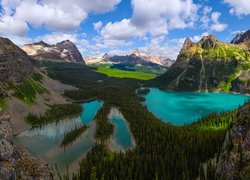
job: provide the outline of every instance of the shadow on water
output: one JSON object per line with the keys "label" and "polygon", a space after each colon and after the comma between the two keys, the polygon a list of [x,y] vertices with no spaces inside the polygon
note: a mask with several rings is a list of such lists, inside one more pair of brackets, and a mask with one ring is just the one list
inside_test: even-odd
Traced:
{"label": "shadow on water", "polygon": [[[38,128],[31,130],[23,132],[16,137],[14,143],[18,146],[27,150],[33,155],[41,158],[47,161],[52,165],[56,164],[59,172],[64,172],[67,170],[67,166],[72,164],[89,151],[95,143],[94,135],[95,129],[95,123],[92,121],[95,115],[102,105],[102,103],[97,101],[93,101],[86,103],[82,104],[83,108],[82,114],[78,117],[66,120],[63,120],[59,122],[46,125],[41,128]],[[71,131],[77,127],[82,126],[80,125],[84,124],[88,126],[87,131],[82,135],[77,140],[72,143],[72,145],[65,149],[59,146],[64,136],[64,134]]]}

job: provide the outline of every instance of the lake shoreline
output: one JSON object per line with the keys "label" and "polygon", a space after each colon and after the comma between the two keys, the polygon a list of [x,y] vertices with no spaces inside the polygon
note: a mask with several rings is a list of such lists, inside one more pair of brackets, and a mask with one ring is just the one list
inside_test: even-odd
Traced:
{"label": "lake shoreline", "polygon": [[112,107],[108,116],[108,118],[109,120],[114,117],[121,117],[122,120],[127,124],[129,132],[130,132],[131,136],[131,141],[132,147],[128,149],[127,150],[122,147],[115,142],[115,135],[117,131],[117,127],[114,128],[114,131],[110,138],[108,139],[107,144],[108,148],[112,151],[110,152],[121,152],[125,153],[128,150],[134,149],[136,146],[136,142],[130,129],[130,125],[129,124],[125,119],[123,115],[117,108],[113,107]]}

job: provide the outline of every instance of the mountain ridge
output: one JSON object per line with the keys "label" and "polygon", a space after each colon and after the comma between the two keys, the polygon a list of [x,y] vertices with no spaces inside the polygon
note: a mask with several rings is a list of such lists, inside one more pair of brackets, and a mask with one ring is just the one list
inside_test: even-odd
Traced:
{"label": "mountain ridge", "polygon": [[139,49],[135,49],[135,50],[130,53],[129,53],[122,55],[114,55],[112,56],[106,53],[101,55],[85,57],[86,63],[87,64],[91,65],[97,63],[108,63],[106,62],[113,63],[117,63],[125,65],[129,65],[134,66],[138,64],[145,65],[154,66],[152,65],[157,65],[165,67],[167,67],[171,66],[174,61],[168,58],[161,56],[160,56],[145,52]]}
{"label": "mountain ridge", "polygon": [[175,63],[174,63],[166,73],[152,81],[152,84],[160,87],[161,88],[173,91],[218,91],[227,92],[233,90],[237,92],[246,93],[250,93],[250,87],[249,78],[243,82],[238,82],[238,87],[234,87],[238,78],[239,78],[244,74],[248,73],[250,65],[250,54],[247,48],[244,44],[232,44],[218,41],[215,36],[209,35],[205,36],[197,43],[192,42],[191,39],[187,38],[184,43],[183,47],[180,52]]}
{"label": "mountain ridge", "polygon": [[9,82],[7,81],[19,82],[23,81],[29,77],[33,72],[34,68],[32,64],[32,58],[29,57],[26,52],[25,52],[17,46],[10,40],[7,38],[0,37],[0,82]]}
{"label": "mountain ridge", "polygon": [[30,44],[26,44],[21,47],[24,51],[26,51],[28,55],[29,55],[35,59],[40,60],[46,59],[47,60],[60,60],[68,62],[83,63],[85,63],[83,58],[80,52],[74,43],[69,40],[66,40],[62,41],[52,45],[48,44],[43,41],[41,41],[34,43]]}

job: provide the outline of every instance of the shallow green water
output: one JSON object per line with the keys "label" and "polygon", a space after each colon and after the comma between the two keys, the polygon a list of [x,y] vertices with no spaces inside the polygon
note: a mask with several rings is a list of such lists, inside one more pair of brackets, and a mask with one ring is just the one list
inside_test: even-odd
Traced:
{"label": "shallow green water", "polygon": [[174,125],[180,125],[189,124],[201,118],[214,112],[218,113],[236,109],[241,105],[250,100],[250,97],[248,96],[237,94],[210,93],[188,92],[168,92],[160,90],[156,88],[151,88],[150,93],[144,96],[146,99],[145,104],[151,113],[152,112],[157,117],[162,120],[166,122],[170,123]]}
{"label": "shallow green water", "polygon": [[[57,123],[52,123],[47,125],[42,128],[38,128],[33,130],[26,131],[18,135],[15,139],[15,144],[29,151],[33,155],[41,158],[52,164],[52,165],[57,164],[59,170],[62,172],[66,170],[67,166],[71,164],[77,160],[83,155],[90,150],[92,146],[95,142],[94,135],[95,129],[95,125],[92,120],[97,112],[101,107],[103,103],[96,101],[86,103],[82,104],[84,109],[81,115],[78,117],[66,120],[63,120]],[[82,124],[88,125],[89,127],[86,133],[78,139],[70,146],[65,150],[59,146],[63,138],[65,133],[69,132],[77,126],[83,125]]]}
{"label": "shallow green water", "polygon": [[122,115],[117,109],[113,108],[109,116],[109,119],[112,125],[114,125],[114,133],[111,140],[112,140],[112,147],[116,149],[117,151],[122,150],[126,150],[133,147],[134,145],[134,141],[128,125],[126,121]]}

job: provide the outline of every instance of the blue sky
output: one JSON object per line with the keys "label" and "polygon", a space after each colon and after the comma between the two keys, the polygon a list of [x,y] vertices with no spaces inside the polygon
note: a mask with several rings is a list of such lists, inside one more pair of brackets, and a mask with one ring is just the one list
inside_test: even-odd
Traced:
{"label": "blue sky", "polygon": [[20,46],[24,44],[42,40],[51,44],[67,39],[73,41],[78,47],[84,56],[100,54],[104,53],[119,54],[129,52],[137,48],[153,53],[169,57],[175,59],[183,42],[186,37],[190,37],[193,41],[197,41],[203,36],[209,34],[214,34],[221,41],[230,41],[236,34],[236,32],[243,31],[250,29],[250,0],[149,0],[48,0],[1,0],[0,12],[0,36],[7,37]]}

